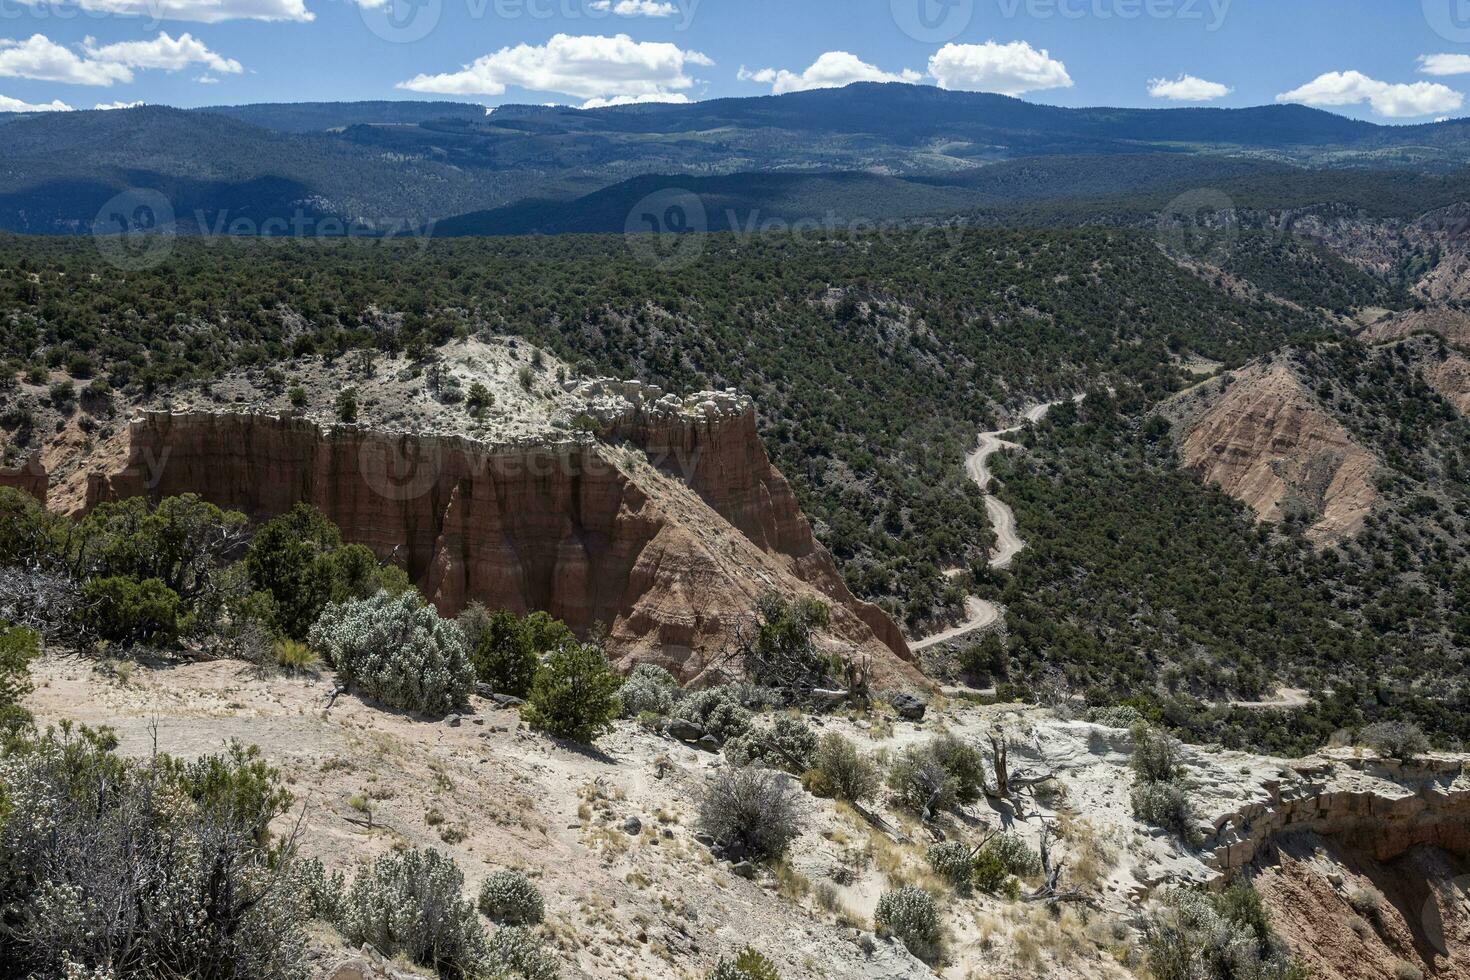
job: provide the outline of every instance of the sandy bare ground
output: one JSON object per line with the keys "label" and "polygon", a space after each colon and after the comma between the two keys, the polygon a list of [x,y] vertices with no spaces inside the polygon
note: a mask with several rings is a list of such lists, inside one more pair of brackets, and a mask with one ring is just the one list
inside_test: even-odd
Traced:
{"label": "sandy bare ground", "polygon": [[[977,447],[965,460],[966,471],[985,495],[984,502],[990,523],[996,534],[996,544],[989,556],[990,568],[1007,569],[1025,546],[1024,540],[1020,537],[1014,511],[997,497],[987,492],[994,477],[989,467],[989,458],[998,452],[1020,447],[1004,438],[1022,430],[1025,424],[1039,422],[1059,401],[1033,405],[1022,413],[1023,423],[1003,429],[980,433]],[[996,604],[975,595],[965,600],[966,620],[953,627],[910,643],[911,649],[917,652],[948,642],[993,625],[1001,619],[1001,610]]]}
{"label": "sandy bare ground", "polygon": [[[302,852],[348,873],[386,852],[431,846],[456,859],[471,896],[488,873],[518,868],[534,878],[547,900],[546,936],[559,953],[567,980],[610,977],[697,980],[717,958],[751,944],[771,958],[786,977],[856,980],[917,980],[934,974],[896,945],[870,935],[878,896],[902,882],[918,883],[941,894],[950,955],[938,974],[950,979],[1127,978],[1114,956],[1119,919],[1126,919],[1140,889],[1171,875],[1206,875],[1196,858],[1137,824],[1128,805],[1127,733],[1053,718],[1044,710],[936,699],[923,723],[904,722],[885,708],[873,714],[811,718],[818,731],[840,731],[866,752],[895,753],[946,730],[977,744],[999,723],[1011,734],[1013,766],[1058,774],[1054,795],[1022,802],[978,801],[942,823],[948,836],[973,842],[990,829],[1005,828],[1034,844],[1045,821],[1065,825],[1069,880],[1093,896],[1102,908],[1083,917],[987,896],[954,894],[930,874],[924,855],[934,836],[883,799],[870,804],[872,820],[843,805],[797,791],[807,827],[792,847],[781,875],[763,869],[747,881],[693,839],[700,789],[723,760],[622,722],[591,751],[525,730],[516,714],[477,700],[457,723],[408,716],[348,693],[332,698],[336,678],[265,676],[238,662],[137,665],[112,674],[79,657],[51,653],[33,666],[38,688],[26,701],[43,725],[69,719],[116,732],[120,753],[137,758],[157,750],[188,758],[221,751],[233,740],[256,747],[280,770],[297,803],[277,828],[283,832],[302,819]],[[1243,757],[1196,758],[1201,797],[1239,796]],[[1270,771],[1251,761],[1252,778]]]}
{"label": "sandy bare ground", "polygon": [[[717,958],[752,944],[778,963],[782,976],[868,980],[929,977],[930,971],[898,947],[879,941],[870,956],[858,943],[855,930],[807,896],[787,901],[770,873],[753,882],[737,876],[693,839],[698,792],[723,757],[663,739],[624,721],[593,750],[569,745],[524,729],[517,714],[477,700],[459,724],[410,716],[348,693],[329,701],[337,682],[329,671],[318,678],[266,677],[237,661],[132,667],[121,681],[79,657],[48,655],[33,666],[38,688],[26,703],[44,725],[69,720],[115,731],[123,755],[146,756],[155,749],[185,758],[220,752],[233,740],[256,746],[281,773],[296,802],[276,828],[285,833],[302,818],[302,852],[347,873],[394,849],[432,847],[453,857],[465,874],[469,896],[492,871],[515,867],[530,875],[547,898],[548,935],[562,957],[564,979],[702,977]],[[798,872],[814,882],[855,859],[833,842],[859,837],[852,820],[812,797],[803,797],[809,827],[792,851]],[[855,880],[848,904],[862,906],[887,886],[871,863]],[[866,925],[873,909],[858,907],[853,916]],[[640,822],[632,833],[624,825],[631,816]]]}

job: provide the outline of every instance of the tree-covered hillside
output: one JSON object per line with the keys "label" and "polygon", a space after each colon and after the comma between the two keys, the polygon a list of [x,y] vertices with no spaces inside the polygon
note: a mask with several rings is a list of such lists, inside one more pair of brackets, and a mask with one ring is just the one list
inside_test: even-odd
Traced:
{"label": "tree-covered hillside", "polygon": [[[1409,719],[1442,737],[1470,738],[1464,661],[1470,633],[1470,424],[1423,380],[1423,370],[1448,354],[1438,339],[1419,338],[1375,349],[1335,339],[1291,347],[1281,358],[1303,377],[1319,402],[1383,463],[1375,480],[1384,500],[1361,533],[1332,547],[1313,547],[1298,524],[1258,525],[1246,507],[1179,469],[1172,447],[1178,437],[1138,390],[1124,389],[1116,398],[1096,388],[1081,406],[1060,406],[1023,439],[1030,451],[1005,456],[996,468],[1003,498],[1013,505],[1030,547],[990,587],[1008,606],[1009,641],[986,654],[1025,689],[1059,669],[1068,686],[1097,705],[1128,701],[1155,712],[1197,737],[1287,751],[1308,751],[1338,731],[1384,718]],[[1309,689],[1312,705],[1291,714],[1206,707],[1211,703],[1269,698],[1279,684]]]}
{"label": "tree-covered hillside", "polygon": [[977,435],[1027,398],[1078,391],[1098,382],[1135,384],[1155,399],[1184,383],[1178,363],[1192,355],[1235,364],[1321,326],[1319,318],[1266,301],[1236,301],[1168,260],[1148,235],[1108,230],[930,232],[904,234],[707,236],[697,260],[679,269],[645,261],[641,243],[608,237],[411,242],[178,240],[162,265],[126,273],[106,263],[92,243],[52,239],[0,239],[0,340],[13,368],[62,367],[78,356],[96,364],[113,387],[147,393],[208,379],[232,364],[266,366],[296,352],[344,353],[355,348],[407,349],[427,358],[434,343],[477,331],[518,334],[593,372],[635,377],[676,389],[737,386],[756,397],[767,444],[857,593],[887,602],[914,631],[957,610],[962,591],[940,574],[946,566],[979,563],[989,542],[983,506],[960,463]]}

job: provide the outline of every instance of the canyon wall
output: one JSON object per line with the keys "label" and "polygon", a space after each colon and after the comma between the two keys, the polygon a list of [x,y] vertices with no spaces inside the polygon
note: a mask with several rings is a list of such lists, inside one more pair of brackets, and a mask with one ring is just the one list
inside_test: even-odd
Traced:
{"label": "canyon wall", "polygon": [[599,622],[608,628],[613,652],[623,660],[663,663],[685,682],[696,682],[718,665],[734,629],[764,591],[820,597],[834,608],[826,644],[868,657],[880,685],[909,687],[926,685],[896,627],[880,610],[852,598],[829,555],[815,540],[786,481],[771,464],[758,437],[750,402],[721,392],[692,410],[619,400],[599,413],[599,435],[568,433],[526,444],[490,445],[459,437],[401,435],[272,415],[150,412],[131,422],[127,465],[89,478],[87,507],[103,500],[142,495],[156,499],[190,491],[261,521],[306,501],[340,525],[344,536],[403,566],[443,614],[454,614],[472,599],[519,612],[545,610],[583,634]]}

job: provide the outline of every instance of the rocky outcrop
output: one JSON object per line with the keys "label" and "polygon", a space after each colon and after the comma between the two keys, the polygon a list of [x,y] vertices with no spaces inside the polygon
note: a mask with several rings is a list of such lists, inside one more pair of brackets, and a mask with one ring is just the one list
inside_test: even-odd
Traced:
{"label": "rocky outcrop", "polygon": [[1249,878],[1264,902],[1274,927],[1314,977],[1351,979],[1423,976],[1470,978],[1470,908],[1465,899],[1470,863],[1470,783],[1464,756],[1437,756],[1406,763],[1334,749],[1321,757],[1285,765],[1278,778],[1265,780],[1261,794],[1216,818],[1207,832],[1205,863],[1220,870],[1218,885],[1242,875]]}
{"label": "rocky outcrop", "polygon": [[1427,307],[1395,313],[1373,323],[1359,334],[1360,339],[1371,342],[1386,342],[1405,338],[1417,333],[1435,333],[1454,345],[1470,346],[1470,314],[1459,309],[1444,307]]}
{"label": "rocky outcrop", "polygon": [[1381,861],[1391,859],[1418,845],[1431,844],[1460,854],[1470,854],[1470,780],[1463,757],[1428,758],[1408,765],[1390,759],[1344,757],[1317,759],[1288,765],[1278,779],[1264,781],[1264,797],[1246,801],[1237,809],[1215,816],[1205,828],[1205,863],[1223,872],[1227,878],[1251,866],[1279,836],[1294,832],[1349,838],[1355,847]]}
{"label": "rocky outcrop", "polygon": [[1462,415],[1470,417],[1470,359],[1460,355],[1451,353],[1442,360],[1426,368],[1425,373],[1426,381]]}
{"label": "rocky outcrop", "polygon": [[880,611],[852,599],[827,552],[815,541],[786,481],[772,466],[756,433],[754,411],[749,401],[724,392],[662,402],[645,389],[639,397],[588,401],[598,431],[496,446],[457,436],[412,436],[272,415],[150,412],[131,422],[128,465],[90,478],[87,503],[144,494],[155,499],[190,491],[260,521],[307,501],[339,524],[345,536],[402,565],[444,614],[454,614],[472,599],[521,612],[544,609],[584,634],[596,624],[607,626],[614,651],[625,660],[661,662],[686,681],[695,681],[715,666],[735,627],[765,590],[820,597],[834,607],[827,643],[869,657],[880,685],[925,685],[894,625]]}
{"label": "rocky outcrop", "polygon": [[1261,364],[1238,372],[1222,390],[1215,381],[1197,395],[1205,402],[1191,414],[1187,409],[1178,451],[1183,465],[1250,507],[1261,520],[1279,521],[1294,514],[1305,514],[1310,522],[1309,537],[1319,541],[1337,541],[1358,531],[1377,499],[1372,480],[1377,464],[1372,454],[1358,444],[1317,402],[1285,364]]}
{"label": "rocky outcrop", "polygon": [[49,473],[43,464],[40,453],[34,453],[19,466],[14,468],[0,468],[0,487],[13,487],[33,496],[43,504],[47,504],[50,482]]}

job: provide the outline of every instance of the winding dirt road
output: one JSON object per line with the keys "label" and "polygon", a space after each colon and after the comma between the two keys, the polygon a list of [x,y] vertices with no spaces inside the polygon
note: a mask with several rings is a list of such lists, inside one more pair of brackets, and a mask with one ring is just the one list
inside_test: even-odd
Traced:
{"label": "winding dirt road", "polygon": [[[990,457],[999,451],[1020,447],[1004,438],[1022,430],[1025,424],[1039,422],[1059,401],[1032,406],[1023,413],[1023,423],[1005,429],[980,433],[977,447],[965,460],[966,471],[984,494],[984,502],[988,517],[996,535],[996,544],[988,557],[991,568],[1005,569],[1026,546],[1018,532],[1015,515],[1012,509],[1002,501],[987,492],[993,477],[988,465]],[[1001,611],[995,604],[976,596],[969,596],[965,602],[967,619],[956,626],[912,642],[910,648],[917,652],[992,625],[1000,619]],[[963,570],[952,570],[949,574],[961,574]]]}

